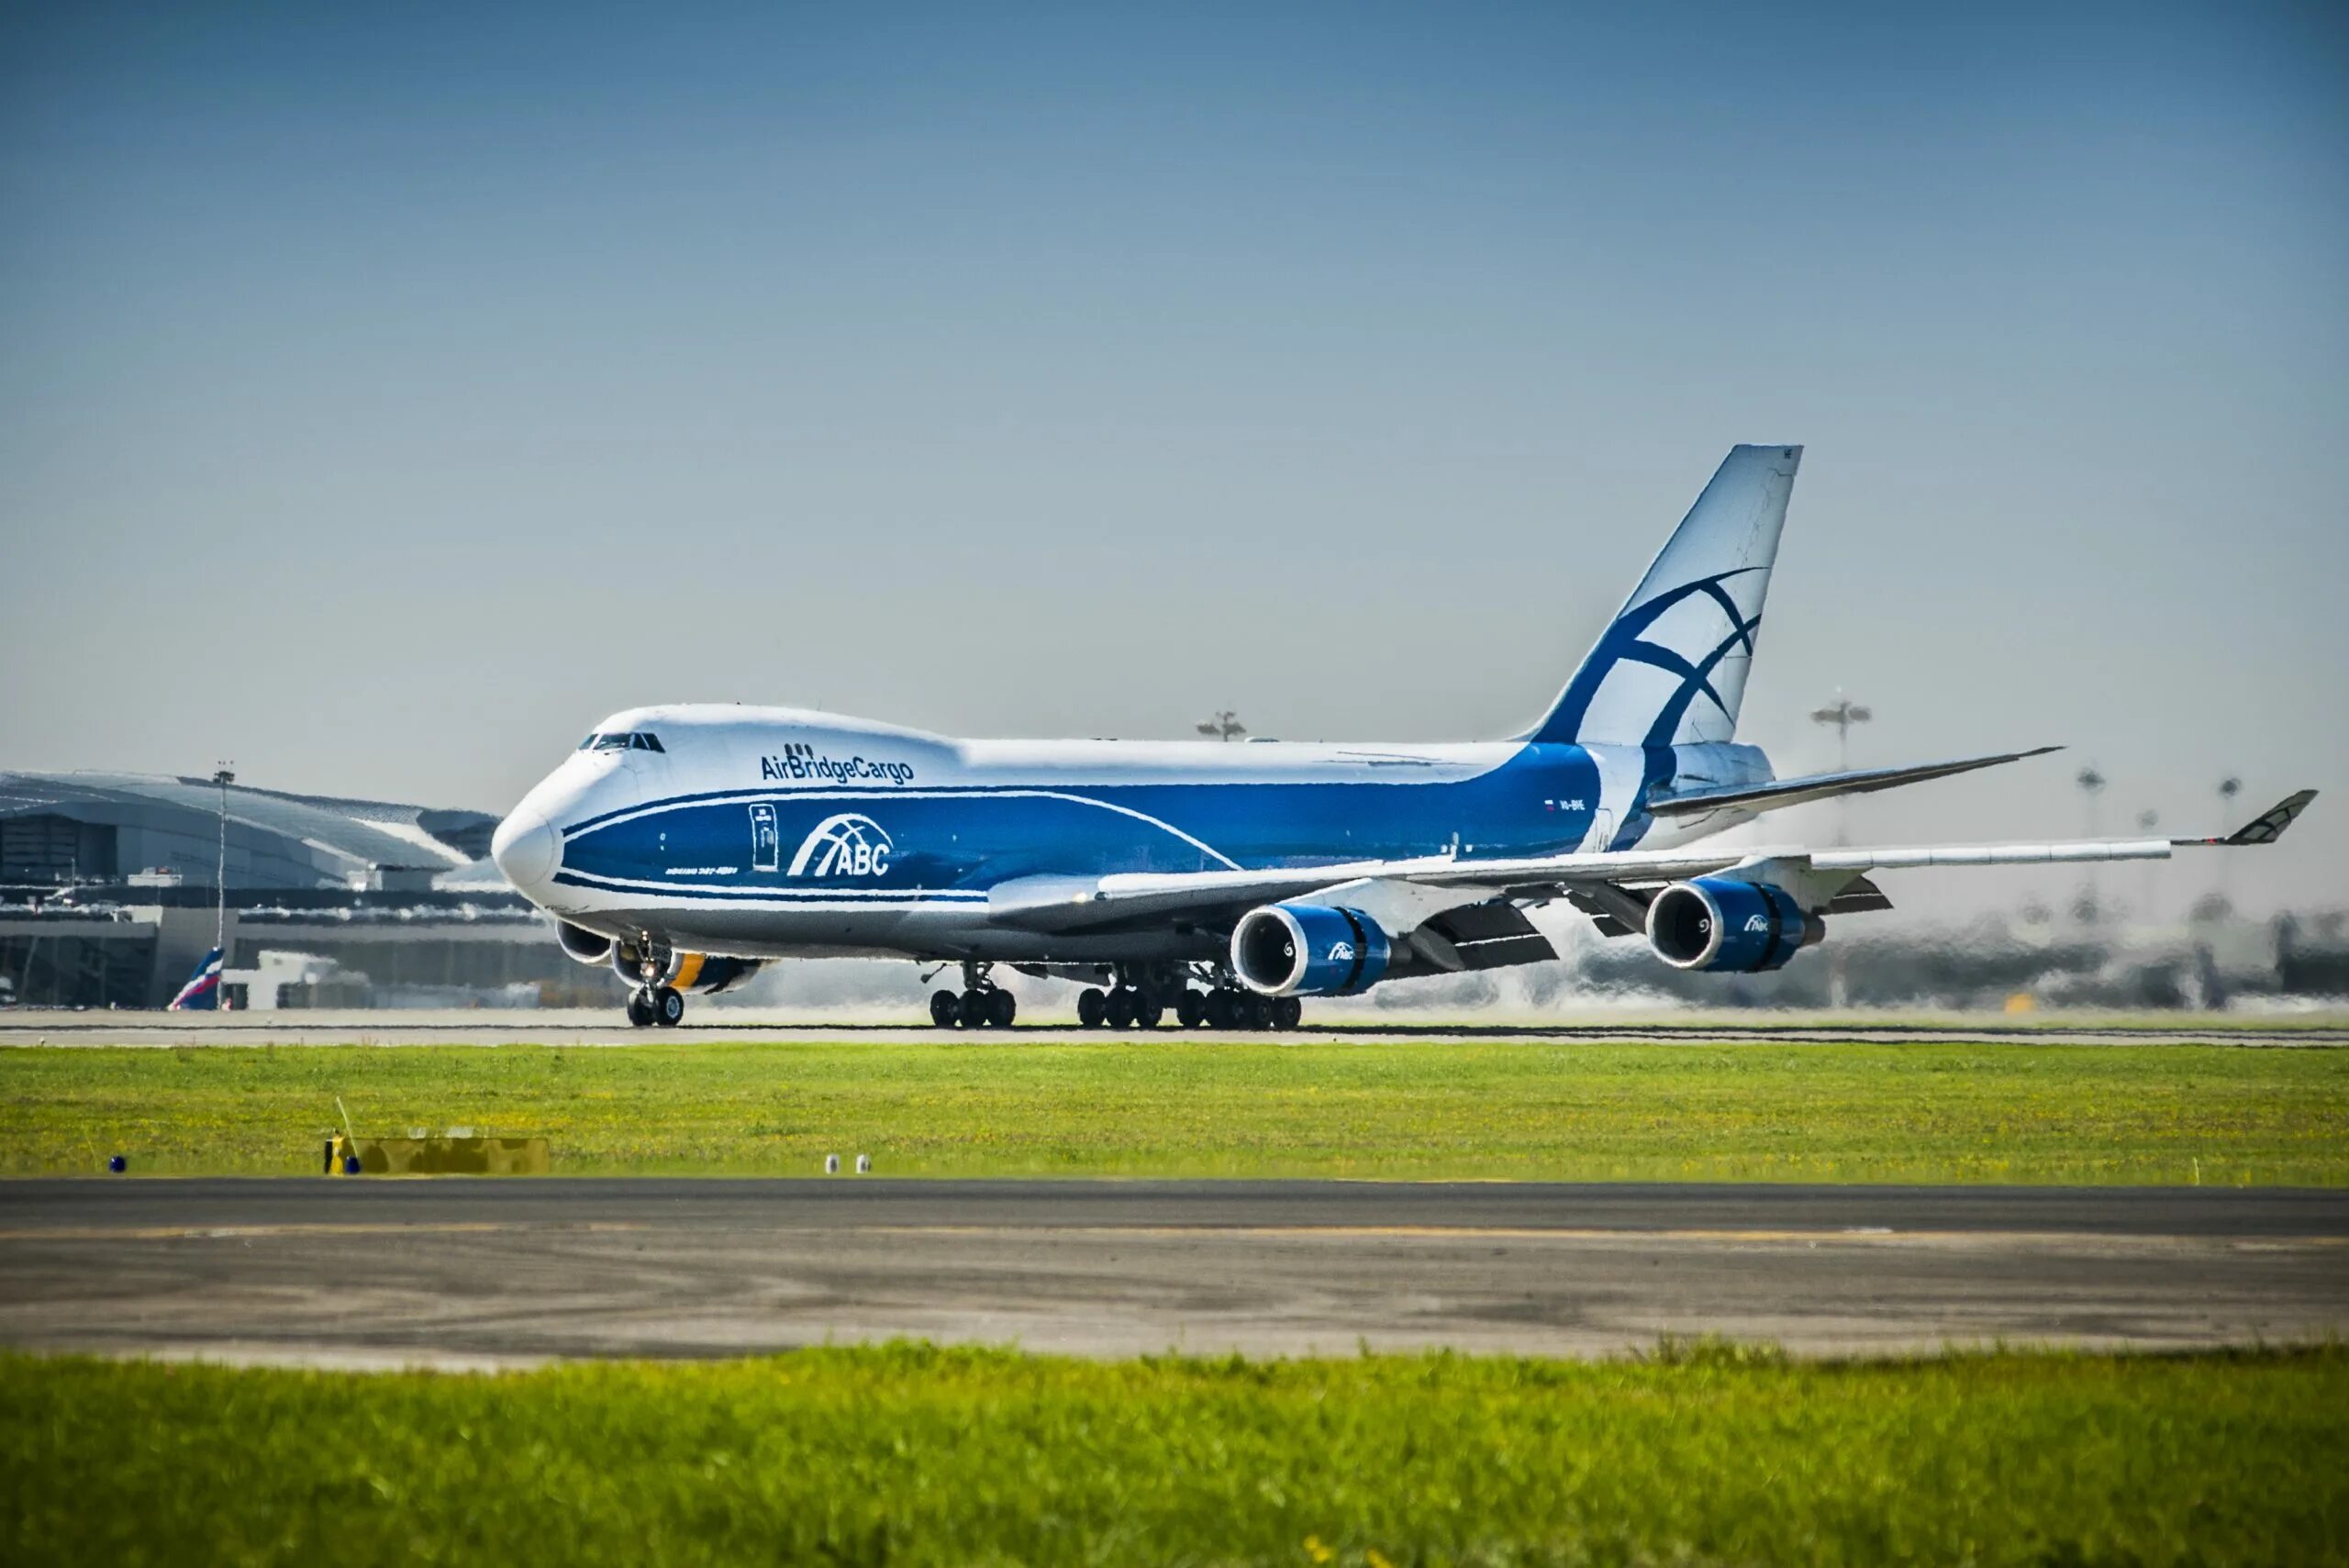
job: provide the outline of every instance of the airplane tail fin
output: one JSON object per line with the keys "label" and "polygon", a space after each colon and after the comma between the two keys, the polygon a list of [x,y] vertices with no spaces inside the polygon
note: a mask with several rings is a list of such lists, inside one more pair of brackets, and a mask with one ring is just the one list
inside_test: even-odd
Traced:
{"label": "airplane tail fin", "polygon": [[212,1010],[217,1008],[224,955],[221,949],[215,947],[202,958],[188,979],[167,1006],[167,1010]]}
{"label": "airplane tail fin", "polygon": [[1732,739],[1801,448],[1798,446],[1735,446],[1539,726],[1525,738],[1535,741],[1659,745],[1718,742]]}

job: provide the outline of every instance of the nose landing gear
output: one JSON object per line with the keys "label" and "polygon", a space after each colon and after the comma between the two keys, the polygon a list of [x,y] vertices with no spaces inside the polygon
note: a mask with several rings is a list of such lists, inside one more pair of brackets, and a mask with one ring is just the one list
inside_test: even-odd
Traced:
{"label": "nose landing gear", "polygon": [[653,1026],[674,1027],[682,1022],[685,1011],[684,997],[678,991],[666,986],[640,986],[631,993],[627,1003],[627,1016],[631,1026],[641,1029]]}

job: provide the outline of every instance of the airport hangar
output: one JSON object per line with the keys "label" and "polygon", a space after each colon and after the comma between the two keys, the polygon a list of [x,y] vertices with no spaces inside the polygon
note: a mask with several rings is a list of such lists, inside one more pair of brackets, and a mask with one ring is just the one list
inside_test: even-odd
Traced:
{"label": "airport hangar", "polygon": [[0,1001],[29,1006],[156,1007],[165,1004],[215,942],[225,819],[226,981],[234,1006],[251,1007],[373,1005],[611,1005],[609,975],[563,959],[547,919],[511,891],[486,857],[494,814],[279,792],[195,777],[81,771],[0,773]]}

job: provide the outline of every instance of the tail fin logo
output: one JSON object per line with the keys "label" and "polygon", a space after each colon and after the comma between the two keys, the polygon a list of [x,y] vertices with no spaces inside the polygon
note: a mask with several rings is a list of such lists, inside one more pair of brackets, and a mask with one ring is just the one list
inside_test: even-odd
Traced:
{"label": "tail fin logo", "polygon": [[1530,740],[1653,747],[1731,741],[1800,454],[1799,447],[1737,447],[1732,450]]}
{"label": "tail fin logo", "polygon": [[872,817],[845,812],[825,818],[803,840],[790,862],[785,874],[794,877],[879,877],[886,874],[888,856],[895,847],[888,834]]}
{"label": "tail fin logo", "polygon": [[195,971],[168,1005],[168,1010],[211,1010],[218,1007],[224,957],[222,949],[215,948],[207,952],[196,966]]}
{"label": "tail fin logo", "polygon": [[[1628,691],[1628,706],[1649,718],[1645,734],[1612,737],[1649,745],[1670,745],[1679,737],[1697,700],[1703,697],[1715,718],[1692,726],[1687,739],[1728,739],[1733,730],[1746,663],[1752,657],[1762,616],[1758,606],[1749,615],[1728,585],[1741,576],[1758,575],[1766,585],[1766,570],[1748,568],[1719,574],[1666,592],[1619,617],[1577,676],[1562,705],[1579,697],[1575,720],[1577,730],[1609,679],[1630,665],[1663,672],[1663,681]],[[1671,613],[1692,601],[1718,611],[1720,619],[1710,630],[1692,637],[1683,624],[1702,618]],[[1725,694],[1715,683],[1726,661],[1737,678]],[[1681,635],[1670,639],[1653,639],[1649,633],[1667,622]],[[1700,639],[1707,635],[1719,635],[1709,647]],[[1683,649],[1669,645],[1672,639],[1690,644]]]}

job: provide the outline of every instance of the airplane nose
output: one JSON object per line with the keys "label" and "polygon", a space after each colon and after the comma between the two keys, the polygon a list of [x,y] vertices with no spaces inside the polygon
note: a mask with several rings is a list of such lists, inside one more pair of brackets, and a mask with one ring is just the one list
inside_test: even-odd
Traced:
{"label": "airplane nose", "polygon": [[491,842],[491,856],[511,884],[527,894],[545,883],[552,874],[561,858],[558,836],[545,816],[525,805],[503,820],[495,830]]}

